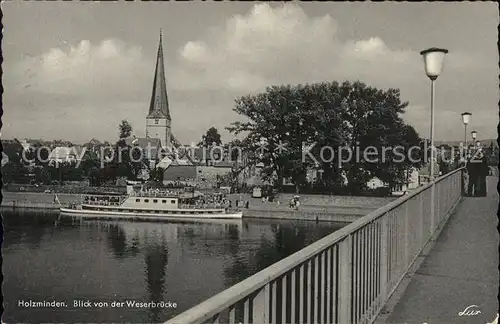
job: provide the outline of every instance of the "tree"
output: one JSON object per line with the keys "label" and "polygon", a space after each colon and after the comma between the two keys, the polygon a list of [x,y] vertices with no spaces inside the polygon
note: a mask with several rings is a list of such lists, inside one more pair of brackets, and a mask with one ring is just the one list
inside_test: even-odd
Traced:
{"label": "tree", "polygon": [[6,155],[7,155],[9,162],[16,164],[21,164],[23,163],[22,158],[22,153],[24,150],[20,142],[16,139],[13,142],[9,143],[1,143],[2,152]]}
{"label": "tree", "polygon": [[48,169],[48,166],[44,166],[46,167],[39,167],[35,169],[35,178],[36,182],[45,184],[46,185],[52,184],[51,183],[51,175]]}
{"label": "tree", "polygon": [[127,143],[126,138],[130,136],[132,132],[132,127],[128,121],[122,120],[121,124],[119,125],[120,137],[115,146],[115,151],[114,160],[111,162],[112,166],[107,170],[106,175],[102,178],[106,178],[113,175],[119,177],[124,177],[130,180],[138,180],[143,169],[148,168],[149,170],[149,162],[144,149],[138,146],[132,146]]}
{"label": "tree", "polygon": [[80,167],[76,168],[76,162],[68,162],[70,161],[63,163],[62,172],[62,177],[67,181],[80,181],[84,179],[82,178],[88,174],[84,173],[82,168]]}
{"label": "tree", "polygon": [[221,145],[221,136],[218,132],[217,128],[213,127],[212,127],[207,130],[206,134],[202,136],[202,140],[200,141],[198,145],[203,145],[201,146],[208,147],[214,145]]}
{"label": "tree", "polygon": [[89,150],[86,150],[84,156],[83,154],[82,160],[80,164],[80,168],[82,169],[82,173],[88,175],[93,169],[101,167],[100,166],[100,161],[97,152]]}
{"label": "tree", "polygon": [[117,144],[117,152],[114,164],[116,168],[118,178],[119,177],[124,177],[130,180],[137,180],[140,176],[143,169],[149,169],[149,162],[146,156],[145,151],[141,147],[137,146],[132,146],[128,145],[123,141],[119,141]]}
{"label": "tree", "polygon": [[237,139],[234,139],[224,145],[225,152],[226,150],[230,161],[235,162],[241,162],[243,158],[242,154],[242,150],[243,144],[241,140]]}
{"label": "tree", "polygon": [[162,183],[165,169],[163,168],[157,167],[150,171],[150,179],[158,183]]}
{"label": "tree", "polygon": [[312,160],[302,160],[303,144],[307,147],[315,142],[319,145],[312,149],[310,153],[318,153],[320,146],[327,143],[333,144],[340,143],[342,138],[338,130],[341,125],[338,109],[331,103],[335,101],[335,95],[330,84],[322,83],[321,84],[292,86],[279,86],[267,87],[266,92],[253,96],[247,96],[236,99],[235,111],[250,120],[246,122],[235,122],[227,129],[234,134],[247,133],[246,138],[241,142],[247,157],[247,162],[254,165],[260,162],[264,164],[262,174],[265,180],[274,182],[276,186],[281,186],[284,178],[291,178],[296,185],[297,191],[305,181],[307,169],[315,165]]}
{"label": "tree", "polygon": [[119,138],[122,139],[129,137],[132,133],[132,127],[130,123],[126,120],[122,120],[119,126]]}
{"label": "tree", "polygon": [[94,166],[88,171],[88,175],[90,186],[100,186],[101,184],[101,177],[99,168],[95,166]]}
{"label": "tree", "polygon": [[21,164],[19,163],[8,162],[1,168],[2,178],[4,183],[10,183],[18,181],[26,172]]}
{"label": "tree", "polygon": [[[400,117],[408,103],[400,101],[400,94],[398,89],[382,90],[367,86],[360,82],[351,83],[323,82],[323,83],[292,86],[278,86],[268,87],[265,93],[237,98],[234,111],[247,118],[246,122],[236,121],[227,129],[234,134],[247,133],[243,145],[251,164],[264,163],[263,173],[265,180],[271,180],[280,186],[284,178],[289,178],[295,183],[297,193],[306,183],[307,170],[315,168],[323,170],[322,183],[330,187],[339,183],[342,176],[347,177],[350,193],[357,193],[365,187],[368,180],[375,176],[384,178],[391,182],[401,182],[408,167],[416,165],[407,158],[395,163],[396,152],[389,152],[389,156],[382,156],[384,148],[399,146],[400,153],[406,154],[410,147],[419,144],[420,139],[414,129],[404,123]],[[372,146],[379,154],[375,162],[356,155],[358,151],[362,153]]]}

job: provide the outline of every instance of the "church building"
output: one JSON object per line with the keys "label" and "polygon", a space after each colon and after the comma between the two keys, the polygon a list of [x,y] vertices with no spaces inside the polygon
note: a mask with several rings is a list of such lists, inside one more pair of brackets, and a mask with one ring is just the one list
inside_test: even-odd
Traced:
{"label": "church building", "polygon": [[160,140],[161,147],[166,148],[172,148],[171,121],[166,85],[162,43],[162,36],[160,31],[160,37],[155,70],[152,93],[148,113],[146,117],[146,138],[155,138]]}
{"label": "church building", "polygon": [[171,118],[166,85],[165,70],[162,43],[162,35],[160,30],[160,36],[153,81],[152,92],[149,107],[146,116],[146,137],[139,137],[133,136],[126,139],[126,143],[131,146],[140,146],[147,154],[147,158],[150,162],[150,168],[154,168],[163,160],[172,160],[171,154],[172,150],[180,145],[172,134],[171,123]]}
{"label": "church building", "polygon": [[184,165],[194,165],[193,158],[184,153],[182,157],[172,153],[181,146],[180,144],[172,133],[172,121],[170,113],[165,74],[165,67],[163,54],[162,35],[160,30],[160,36],[153,81],[152,92],[150,100],[149,108],[146,114],[146,137],[139,137],[133,136],[126,139],[126,143],[131,146],[139,146],[147,153],[147,158],[150,162],[149,168],[151,169],[156,167],[167,168],[171,165],[181,164]]}
{"label": "church building", "polygon": [[153,82],[152,92],[149,107],[146,116],[146,138],[138,138],[134,136],[126,140],[127,144],[133,146],[138,146],[145,150],[148,154],[147,158],[150,162],[149,169],[160,168],[164,170],[164,184],[175,182],[182,182],[188,184],[204,184],[209,187],[215,186],[219,178],[231,172],[231,166],[222,164],[214,165],[208,165],[204,158],[200,158],[203,148],[193,148],[189,150],[184,149],[172,133],[172,121],[168,99],[165,72],[165,68],[162,44],[162,35],[160,30],[160,36]]}

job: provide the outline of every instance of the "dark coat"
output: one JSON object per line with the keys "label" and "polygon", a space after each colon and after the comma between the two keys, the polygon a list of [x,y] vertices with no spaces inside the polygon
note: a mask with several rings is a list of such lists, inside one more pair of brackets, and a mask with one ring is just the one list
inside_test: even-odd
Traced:
{"label": "dark coat", "polygon": [[478,175],[484,177],[488,176],[489,174],[489,164],[488,160],[486,156],[482,156],[484,157],[481,160],[480,167],[479,165]]}
{"label": "dark coat", "polygon": [[470,159],[467,164],[466,168],[468,173],[470,177],[476,177],[479,175],[481,168],[482,163],[479,160],[475,159]]}

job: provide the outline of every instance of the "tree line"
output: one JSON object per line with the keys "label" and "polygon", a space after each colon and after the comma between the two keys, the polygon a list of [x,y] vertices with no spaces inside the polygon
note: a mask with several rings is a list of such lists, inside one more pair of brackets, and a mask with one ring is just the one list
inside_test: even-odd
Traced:
{"label": "tree line", "polygon": [[[291,181],[299,191],[312,185],[307,178],[308,169],[320,171],[322,176],[314,185],[329,190],[343,187],[352,194],[366,189],[367,182],[375,176],[392,187],[405,182],[409,170],[422,167],[425,163],[422,150],[410,152],[411,147],[423,147],[424,142],[413,127],[405,123],[402,117],[409,103],[401,100],[400,91],[392,88],[384,90],[369,86],[361,82],[332,82],[295,85],[279,85],[267,87],[264,92],[240,97],[235,100],[234,110],[243,120],[232,122],[226,129],[233,135],[244,135],[242,140],[235,139],[222,146],[238,147],[243,151],[247,165],[262,165],[262,177],[277,187],[281,187],[285,178]],[[119,126],[119,139],[113,146],[122,153],[101,167],[100,157],[93,151],[86,152],[79,172],[81,177],[86,177],[95,185],[121,177],[133,180],[139,179],[144,169],[148,171],[151,180],[162,181],[163,170],[152,167],[145,156],[140,161],[129,159],[136,154],[142,154],[138,151],[131,152],[132,147],[127,140],[132,134],[132,125],[124,119]],[[346,160],[341,149],[346,147],[363,152],[370,147],[385,155],[376,162],[359,159]],[[197,145],[205,147],[222,144],[221,136],[215,127],[211,127],[202,137]],[[405,159],[395,162],[395,152],[383,150],[389,147],[399,147]],[[327,160],[304,158],[304,149],[317,158],[325,155],[324,147],[329,147]],[[42,179],[57,178],[56,171],[48,167],[43,173]],[[240,170],[236,170],[231,176],[236,177]],[[233,161],[242,157],[230,156]],[[19,163],[15,162],[14,169],[19,168]],[[230,153],[237,154],[237,150]]]}
{"label": "tree line", "polygon": [[[328,189],[343,186],[343,179],[346,178],[348,192],[355,193],[366,189],[366,184],[371,178],[376,177],[392,186],[404,183],[407,170],[421,167],[423,162],[419,157],[420,152],[415,150],[411,159],[407,158],[396,163],[393,151],[384,152],[386,158],[375,163],[361,159],[351,159],[340,164],[338,159],[346,159],[342,154],[341,147],[357,148],[362,152],[369,147],[375,147],[377,152],[382,152],[384,147],[400,147],[404,155],[411,156],[410,147],[422,147],[422,140],[413,127],[405,123],[401,117],[409,102],[401,102],[399,89],[383,90],[368,86],[361,82],[347,82],[339,83],[334,81],[311,84],[271,86],[262,93],[237,98],[234,111],[243,116],[246,120],[232,123],[227,129],[233,134],[246,133],[245,139],[241,142],[252,164],[260,163],[264,165],[262,172],[266,180],[270,181],[276,186],[281,186],[285,177],[292,180],[297,190],[308,185],[306,177],[308,169],[322,170],[322,176],[318,184]],[[333,158],[319,161],[311,159],[303,160],[304,146],[315,144],[310,153],[314,156],[320,156],[322,148],[327,146],[333,148]],[[266,151],[259,150],[264,142]]]}

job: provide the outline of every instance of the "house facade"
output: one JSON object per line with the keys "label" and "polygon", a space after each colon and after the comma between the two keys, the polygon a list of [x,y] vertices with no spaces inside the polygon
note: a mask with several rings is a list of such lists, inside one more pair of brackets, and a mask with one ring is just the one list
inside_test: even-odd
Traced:
{"label": "house facade", "polygon": [[[401,195],[409,191],[419,187],[421,182],[420,174],[419,170],[414,169],[407,171],[405,176],[406,180],[403,184],[395,185],[391,190],[393,195]],[[389,185],[376,177],[374,177],[367,182],[367,187],[370,189],[374,189],[386,187]]]}

